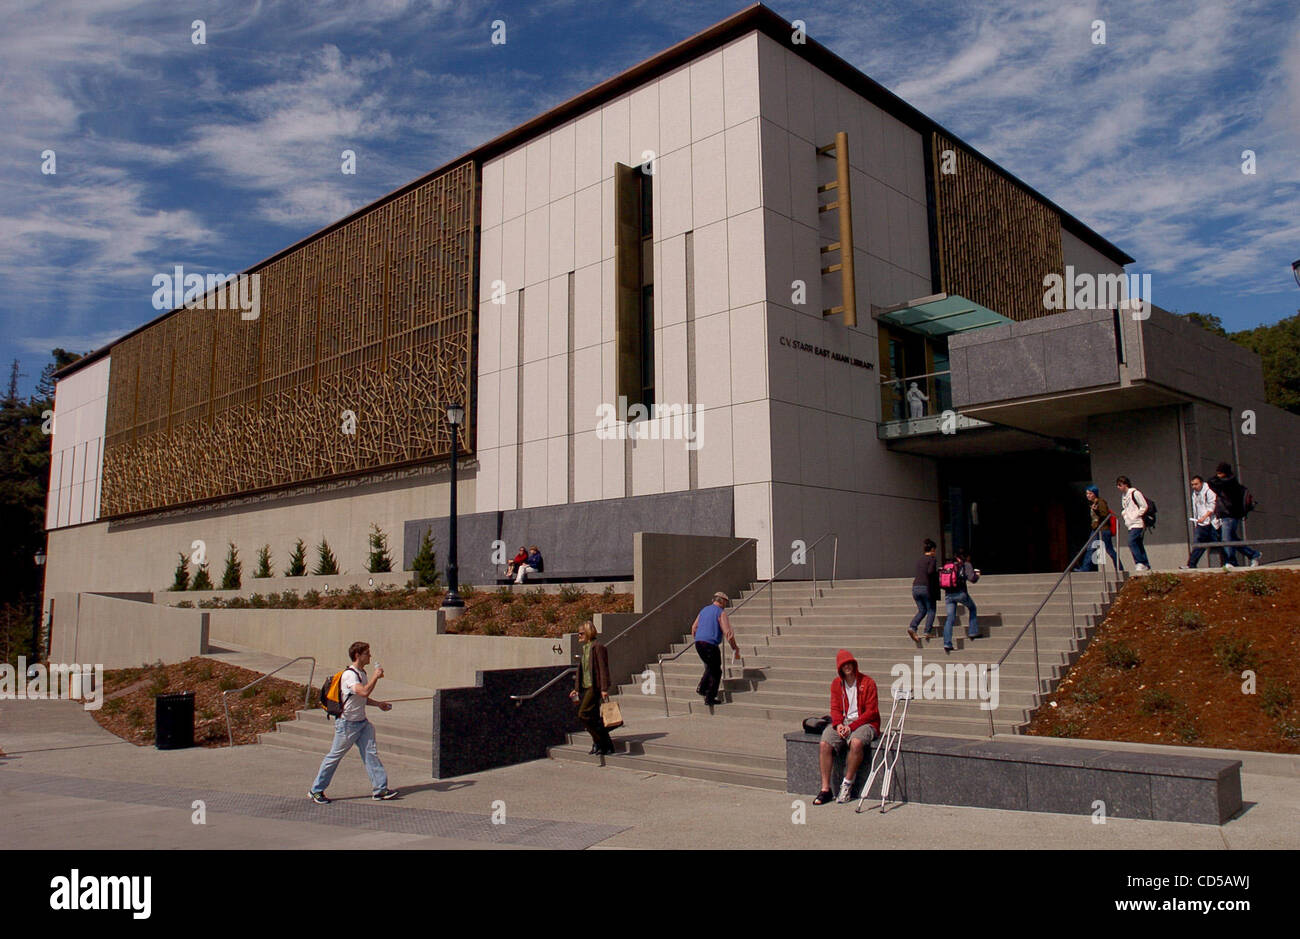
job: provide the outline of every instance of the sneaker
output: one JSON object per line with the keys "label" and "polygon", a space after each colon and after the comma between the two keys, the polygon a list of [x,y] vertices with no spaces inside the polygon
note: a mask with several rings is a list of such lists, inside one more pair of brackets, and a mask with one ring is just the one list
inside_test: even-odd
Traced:
{"label": "sneaker", "polygon": [[309,790],[309,797],[314,803],[323,805],[325,804],[329,804],[333,801],[326,797],[323,791],[319,792]]}
{"label": "sneaker", "polygon": [[398,791],[386,788],[372,794],[372,800],[379,801],[389,800],[398,796]]}
{"label": "sneaker", "polygon": [[854,780],[843,779],[836,802],[842,804],[848,802],[853,784]]}
{"label": "sneaker", "polygon": [[1136,571],[1149,571],[1149,566],[1144,564],[1138,564],[1134,567]]}
{"label": "sneaker", "polygon": [[1185,571],[1193,569],[1187,565],[1180,565],[1178,570]]}
{"label": "sneaker", "polygon": [[1237,566],[1231,563],[1226,563],[1222,566],[1224,570],[1235,570]]}
{"label": "sneaker", "polygon": [[1255,556],[1251,561],[1249,566],[1253,568],[1260,566],[1260,560],[1263,554],[1260,554]]}

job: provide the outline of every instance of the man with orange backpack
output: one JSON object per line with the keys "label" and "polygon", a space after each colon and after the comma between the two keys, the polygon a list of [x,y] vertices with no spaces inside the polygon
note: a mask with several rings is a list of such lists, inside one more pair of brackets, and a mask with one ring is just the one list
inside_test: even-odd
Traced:
{"label": "man with orange backpack", "polygon": [[383,668],[377,665],[373,678],[367,679],[364,668],[372,661],[368,643],[357,641],[349,647],[350,666],[327,680],[321,692],[322,705],[335,720],[335,737],[330,751],[324,758],[316,778],[309,791],[309,799],[318,804],[328,804],[332,801],[324,794],[342,758],[354,744],[358,747],[373,788],[372,797],[375,801],[392,799],[399,793],[387,787],[387,774],[378,756],[374,727],[366,718],[366,704],[373,703],[383,711],[389,711],[393,704],[371,698],[377,684],[383,676]]}

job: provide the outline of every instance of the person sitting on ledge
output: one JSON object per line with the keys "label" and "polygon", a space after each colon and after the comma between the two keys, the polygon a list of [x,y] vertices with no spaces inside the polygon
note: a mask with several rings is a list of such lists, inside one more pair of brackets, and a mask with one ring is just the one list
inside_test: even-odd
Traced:
{"label": "person sitting on ledge", "polygon": [[534,545],[529,547],[527,557],[525,563],[519,567],[515,582],[517,584],[523,584],[526,573],[541,573],[544,569],[544,564],[542,556],[538,547]]}
{"label": "person sitting on ledge", "polygon": [[833,754],[848,748],[845,773],[836,802],[848,802],[858,769],[861,767],[869,745],[880,733],[880,718],[877,687],[873,679],[859,671],[857,661],[849,651],[841,649],[837,655],[837,675],[831,685],[831,723],[823,732],[819,747],[821,789],[814,801],[815,806],[825,804],[834,798],[830,785]]}
{"label": "person sitting on ledge", "polygon": [[517,553],[507,566],[505,575],[507,579],[515,577],[522,564],[525,564],[528,558],[528,552],[525,546],[520,546]]}

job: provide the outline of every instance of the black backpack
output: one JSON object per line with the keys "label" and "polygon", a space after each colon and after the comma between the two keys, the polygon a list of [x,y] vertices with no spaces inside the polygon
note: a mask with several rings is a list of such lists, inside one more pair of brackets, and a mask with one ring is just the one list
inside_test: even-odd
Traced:
{"label": "black backpack", "polygon": [[1156,528],[1158,510],[1155,501],[1142,494],[1143,499],[1147,507],[1141,516],[1141,520],[1148,529],[1152,529]]}
{"label": "black backpack", "polygon": [[823,717],[811,717],[804,719],[802,726],[805,733],[820,735],[824,732],[825,728],[831,725],[831,718],[829,714]]}

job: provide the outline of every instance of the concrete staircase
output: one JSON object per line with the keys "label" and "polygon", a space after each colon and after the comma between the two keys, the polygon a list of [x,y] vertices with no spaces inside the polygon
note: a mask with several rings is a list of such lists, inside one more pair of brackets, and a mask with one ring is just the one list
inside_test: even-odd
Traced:
{"label": "concrete staircase", "polygon": [[[605,762],[650,771],[784,790],[784,733],[799,729],[803,718],[827,714],[836,651],[846,647],[878,685],[883,726],[891,705],[892,669],[897,665],[984,665],[995,664],[1060,575],[987,575],[970,589],[978,608],[982,639],[966,639],[966,610],[960,607],[952,654],[944,653],[940,633],[946,610],[941,600],[933,640],[916,644],[905,629],[915,611],[908,578],[842,581],[831,588],[826,583],[784,582],[774,585],[771,599],[755,585],[734,603],[731,619],[743,657],[735,663],[726,649],[720,705],[709,709],[694,691],[703,668],[686,635],[669,650],[682,656],[664,665],[664,686],[648,696],[638,675],[617,690],[627,727],[612,734],[619,751]],[[1038,616],[1038,660],[1043,686],[1036,689],[1032,634],[1026,633],[998,674],[998,706],[992,713],[997,733],[1016,733],[1081,652],[1109,606],[1113,594],[1102,594],[1099,575],[1074,575],[1074,620],[1065,583]],[[970,691],[964,700],[930,700],[919,694],[908,707],[907,732],[979,737],[989,734],[989,714]],[[567,745],[551,749],[552,758],[591,761],[588,736],[576,733]]]}

